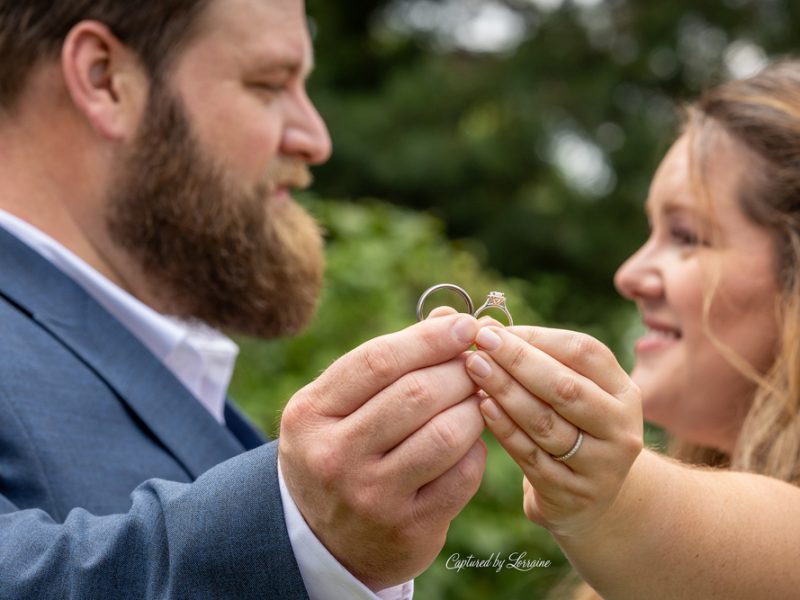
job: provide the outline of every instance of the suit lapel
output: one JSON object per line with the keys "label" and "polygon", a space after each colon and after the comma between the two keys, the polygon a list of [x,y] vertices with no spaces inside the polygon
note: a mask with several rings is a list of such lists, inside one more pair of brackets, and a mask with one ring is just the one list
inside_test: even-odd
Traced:
{"label": "suit lapel", "polygon": [[213,466],[242,452],[244,447],[230,430],[216,422],[194,397],[144,345],[79,286],[59,270],[4,229],[0,228],[0,293],[31,316],[102,378],[194,479]]}
{"label": "suit lapel", "polygon": [[250,450],[255,448],[265,443],[268,439],[251,424],[231,401],[227,399],[225,404],[224,417],[226,425],[244,447],[245,449]]}

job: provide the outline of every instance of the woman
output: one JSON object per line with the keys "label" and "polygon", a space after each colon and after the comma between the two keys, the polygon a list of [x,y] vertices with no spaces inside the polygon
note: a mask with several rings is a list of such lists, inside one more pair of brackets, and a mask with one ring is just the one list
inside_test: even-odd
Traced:
{"label": "woman", "polygon": [[[707,92],[689,112],[685,129],[659,166],[646,203],[651,229],[647,242],[618,271],[615,282],[621,294],[636,302],[647,332],[636,344],[636,365],[629,379],[607,348],[585,335],[533,327],[483,328],[478,341],[481,349],[468,359],[468,370],[487,396],[480,405],[488,426],[523,470],[526,517],[550,530],[580,575],[604,598],[796,598],[800,592],[800,488],[800,385],[800,61],[788,61],[771,66],[751,79],[731,82]],[[697,468],[642,449],[642,406],[645,418],[661,425],[680,442],[682,459],[723,469]]]}

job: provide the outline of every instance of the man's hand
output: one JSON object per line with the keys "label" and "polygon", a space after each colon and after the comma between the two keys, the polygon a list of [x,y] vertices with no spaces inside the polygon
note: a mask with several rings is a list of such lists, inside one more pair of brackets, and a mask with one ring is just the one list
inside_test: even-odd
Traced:
{"label": "man's hand", "polygon": [[485,465],[486,449],[479,437],[485,426],[478,407],[477,388],[466,372],[463,353],[473,344],[479,325],[470,315],[439,311],[431,318],[399,332],[371,340],[338,360],[314,382],[296,393],[283,413],[279,445],[281,467],[288,489],[310,527],[332,554],[355,576],[375,591],[409,580],[425,570],[441,550],[450,523],[479,488]]}

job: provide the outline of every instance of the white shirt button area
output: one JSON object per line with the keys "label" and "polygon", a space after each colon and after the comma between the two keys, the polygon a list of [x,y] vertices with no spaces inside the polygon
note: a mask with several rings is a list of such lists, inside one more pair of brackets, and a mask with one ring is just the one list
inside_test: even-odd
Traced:
{"label": "white shirt button area", "polygon": [[215,418],[219,423],[224,423],[224,406],[227,390],[240,348],[228,337],[202,323],[187,323],[172,319],[175,325],[183,328],[184,334],[180,340],[163,359],[163,363],[170,369]]}
{"label": "white shirt button area", "polygon": [[[6,230],[50,262],[78,284],[146,346],[175,376],[210,413],[220,424],[224,425],[224,409],[227,391],[240,349],[230,338],[201,322],[183,320],[160,314],[109,280],[57,241],[28,223],[0,208],[0,226]],[[307,525],[286,488],[279,465],[279,482],[286,524],[293,550],[311,600],[340,600],[344,598],[356,600],[411,600],[413,593],[413,581],[374,594],[344,568],[324,547]]]}

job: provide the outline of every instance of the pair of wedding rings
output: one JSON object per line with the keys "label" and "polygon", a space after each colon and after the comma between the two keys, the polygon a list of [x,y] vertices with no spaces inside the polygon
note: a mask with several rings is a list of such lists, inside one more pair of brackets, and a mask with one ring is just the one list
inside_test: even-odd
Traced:
{"label": "pair of wedding rings", "polygon": [[[457,285],[446,283],[433,286],[425,291],[420,297],[416,309],[417,320],[421,321],[425,318],[424,311],[424,305],[428,297],[435,292],[442,290],[449,290],[458,294],[466,302],[468,311],[470,313],[477,318],[480,314],[489,309],[494,308],[499,310],[504,313],[508,321],[508,326],[513,326],[513,319],[506,305],[504,293],[497,291],[489,292],[486,302],[476,310],[474,310],[474,304],[469,294],[462,288]],[[580,449],[584,440],[584,436],[583,431],[579,429],[577,438],[571,449],[565,453],[559,456],[551,455],[554,460],[561,462],[565,462],[572,458]]]}
{"label": "pair of wedding rings", "polygon": [[424,304],[430,295],[440,290],[449,290],[455,292],[466,302],[467,306],[468,312],[477,318],[480,315],[488,309],[496,309],[502,312],[506,316],[509,326],[513,326],[513,319],[506,305],[505,297],[504,293],[497,291],[491,291],[488,295],[486,300],[482,306],[475,310],[473,301],[469,294],[462,288],[456,285],[448,283],[442,283],[429,288],[421,295],[417,304],[416,311],[417,320],[421,321],[425,318],[424,311]]}

